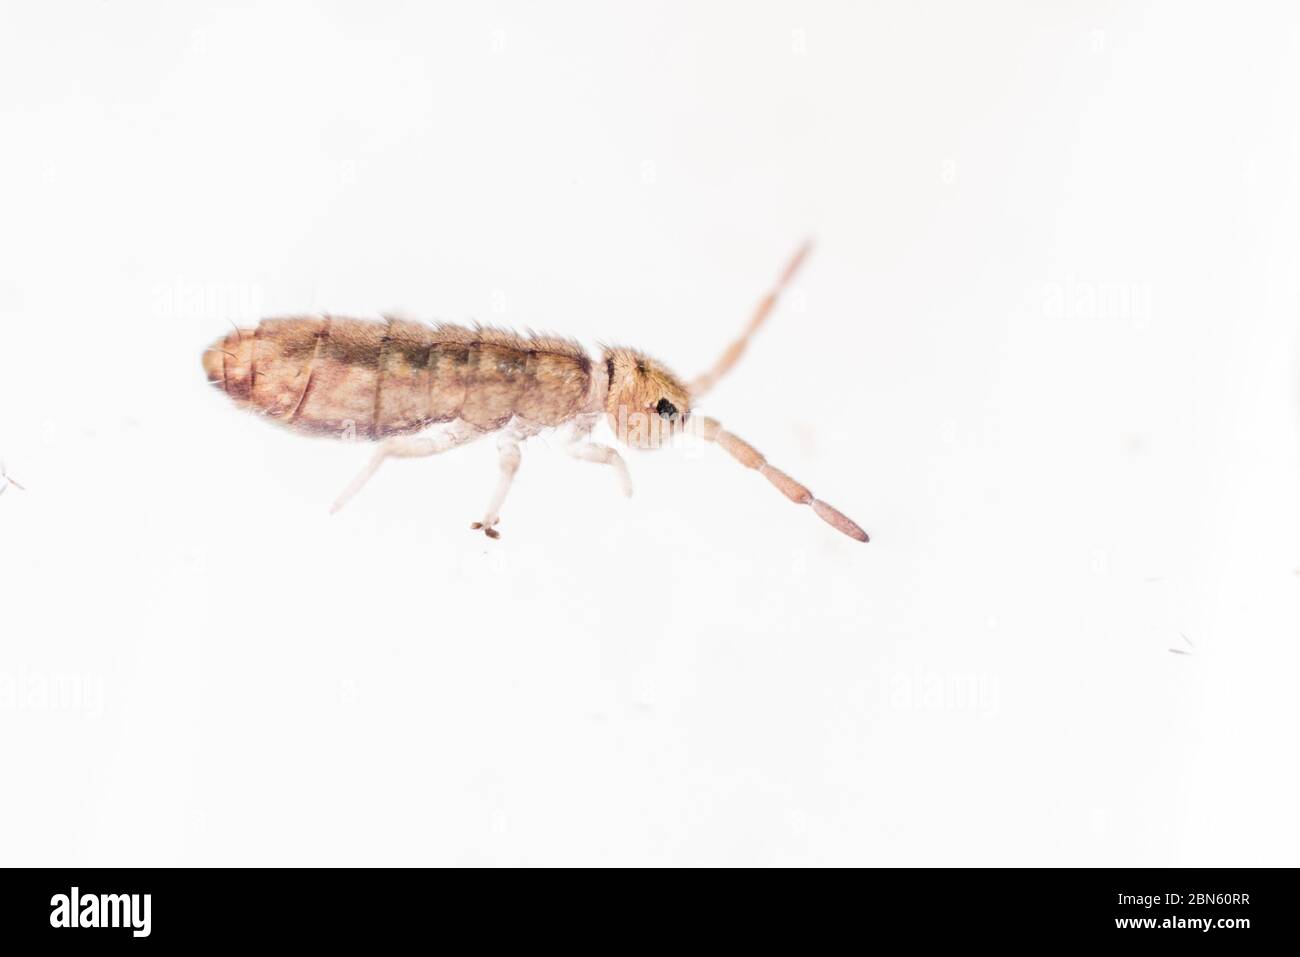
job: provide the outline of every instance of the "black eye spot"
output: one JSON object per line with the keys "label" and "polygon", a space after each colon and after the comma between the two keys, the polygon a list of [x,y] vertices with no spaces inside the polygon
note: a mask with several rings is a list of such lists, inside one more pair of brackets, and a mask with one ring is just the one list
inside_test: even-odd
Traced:
{"label": "black eye spot", "polygon": [[656,411],[662,419],[670,419],[677,416],[678,412],[677,408],[665,398],[661,398],[656,407]]}

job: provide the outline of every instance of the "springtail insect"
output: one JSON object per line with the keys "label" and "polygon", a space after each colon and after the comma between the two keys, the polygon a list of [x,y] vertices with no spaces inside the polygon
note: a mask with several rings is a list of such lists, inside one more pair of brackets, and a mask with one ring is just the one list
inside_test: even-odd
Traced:
{"label": "springtail insect", "polygon": [[495,432],[500,456],[500,476],[483,518],[470,527],[497,539],[501,508],[520,465],[520,443],[546,429],[561,429],[567,452],[577,459],[611,466],[625,496],[632,493],[631,479],[622,457],[614,448],[591,441],[591,433],[603,415],[621,443],[642,450],[662,447],[677,433],[690,432],[720,446],[745,467],[758,472],[794,503],[807,506],[834,529],[861,542],[869,541],[864,529],[766,460],[760,452],[711,418],[692,413],[693,402],[706,393],[735,365],[808,254],[809,243],[798,250],[738,336],[709,369],[688,384],[643,352],[621,347],[603,347],[599,361],[591,358],[575,340],[481,327],[416,323],[393,318],[375,321],[327,316],[264,319],[253,329],[236,329],[204,351],[203,365],[209,380],[236,402],[302,434],[362,437],[379,443],[370,462],[334,502],[332,513],[348,502],[388,458],[430,457]]}

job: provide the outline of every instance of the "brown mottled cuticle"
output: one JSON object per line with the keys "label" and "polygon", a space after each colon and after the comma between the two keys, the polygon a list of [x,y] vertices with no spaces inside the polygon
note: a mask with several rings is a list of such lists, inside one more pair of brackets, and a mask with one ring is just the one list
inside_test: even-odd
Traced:
{"label": "brown mottled cuticle", "polygon": [[255,329],[236,330],[211,346],[202,359],[208,378],[236,400],[295,430],[308,433],[339,433],[351,428],[357,437],[375,439],[418,432],[434,424],[460,419],[485,431],[497,428],[516,415],[542,426],[558,425],[579,413],[590,388],[591,360],[575,342],[551,337],[522,336],[496,329],[473,329],[451,325],[434,326],[394,319],[383,322],[343,318],[293,317],[263,320]]}

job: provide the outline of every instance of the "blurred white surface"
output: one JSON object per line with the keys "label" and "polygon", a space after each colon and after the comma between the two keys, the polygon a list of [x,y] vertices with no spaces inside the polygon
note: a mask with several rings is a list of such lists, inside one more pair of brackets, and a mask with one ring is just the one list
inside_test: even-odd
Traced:
{"label": "blurred white surface", "polygon": [[[0,864],[1295,864],[1300,481],[1296,314],[1300,305],[1300,14],[1291,3],[679,4],[634,12],[609,5],[167,4],[6,5],[0,16],[0,459],[24,487],[0,498]],[[610,473],[531,442],[495,544],[470,531],[496,480],[490,441],[432,460],[393,463],[337,518],[325,511],[369,451],[300,438],[236,412],[204,383],[198,356],[233,321],[308,310],[494,322],[640,346],[689,377],[714,359],[801,236],[819,241],[795,291],[704,407],[869,530],[869,546],[840,537],[714,449],[628,455],[637,495],[624,502]]]}

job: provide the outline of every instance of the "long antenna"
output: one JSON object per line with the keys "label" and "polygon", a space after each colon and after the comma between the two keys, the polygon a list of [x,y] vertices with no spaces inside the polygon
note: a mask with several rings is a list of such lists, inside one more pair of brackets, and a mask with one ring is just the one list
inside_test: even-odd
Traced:
{"label": "long antenna", "polygon": [[751,445],[732,433],[725,430],[717,420],[709,417],[699,419],[698,434],[707,441],[715,442],[745,467],[756,470],[788,498],[797,504],[810,505],[815,514],[838,531],[860,542],[869,542],[869,537],[863,529],[842,513],[827,503],[814,497],[808,488],[768,463],[763,455]]}
{"label": "long antenna", "polygon": [[744,330],[728,347],[710,369],[696,378],[689,386],[692,398],[698,397],[711,389],[721,377],[731,369],[743,354],[750,339],[764,323],[777,303],[780,295],[789,284],[812,249],[812,240],[808,239],[800,246],[786,266],[779,279],[760,301]]}

